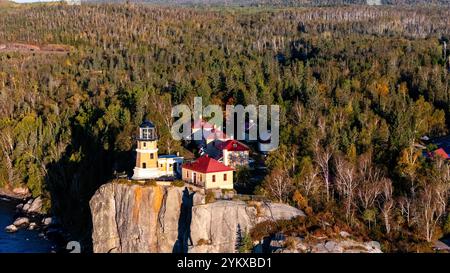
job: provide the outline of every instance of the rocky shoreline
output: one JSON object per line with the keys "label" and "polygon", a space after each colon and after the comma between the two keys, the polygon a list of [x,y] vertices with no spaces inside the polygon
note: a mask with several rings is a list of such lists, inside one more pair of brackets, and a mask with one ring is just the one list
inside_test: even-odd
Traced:
{"label": "rocky shoreline", "polygon": [[15,232],[22,228],[26,228],[30,230],[33,230],[47,227],[56,221],[51,217],[45,214],[42,210],[42,198],[40,197],[28,199],[25,203],[19,202],[16,207],[16,213],[18,216],[14,222],[10,225],[4,228],[8,232]]}
{"label": "rocky shoreline", "polygon": [[31,198],[28,196],[21,196],[17,194],[4,194],[4,189],[0,194],[0,198],[5,201],[16,204],[16,210],[14,216],[14,220],[10,225],[3,227],[6,232],[10,233],[14,233],[22,229],[39,232],[39,236],[53,241],[57,246],[57,252],[62,250],[65,246],[68,240],[69,235],[65,233],[57,218],[43,211],[43,201],[41,197]]}
{"label": "rocky shoreline", "polygon": [[[382,253],[382,251],[380,243],[376,241],[371,241],[363,242],[357,241],[351,238],[351,235],[345,232],[341,232],[339,238],[323,238],[315,240],[306,240],[305,238],[281,235],[270,239],[269,244],[269,252],[276,253]],[[263,246],[258,246],[254,249],[258,252],[263,252],[262,250]]]}

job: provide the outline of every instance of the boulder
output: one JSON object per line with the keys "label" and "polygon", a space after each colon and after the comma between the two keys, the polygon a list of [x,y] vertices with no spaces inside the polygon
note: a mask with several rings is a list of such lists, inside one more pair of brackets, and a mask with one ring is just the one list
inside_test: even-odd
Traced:
{"label": "boulder", "polygon": [[22,210],[23,212],[27,213],[31,205],[28,203],[27,203],[23,205]]}
{"label": "boulder", "polygon": [[12,225],[8,225],[5,229],[6,232],[12,233],[17,231],[18,229],[15,225],[11,224]]}
{"label": "boulder", "polygon": [[24,204],[21,203],[17,205],[16,208],[19,212],[20,211],[23,210]]}
{"label": "boulder", "polygon": [[299,216],[303,217],[305,216],[304,212],[294,207],[290,206],[286,204],[278,203],[264,203],[260,206],[261,210],[261,213],[264,220],[272,220],[274,221],[284,219],[291,219]]}
{"label": "boulder", "polygon": [[327,241],[324,246],[325,246],[329,253],[342,253],[344,251],[342,247],[335,241]]}
{"label": "boulder", "polygon": [[193,204],[194,206],[198,205],[202,205],[206,203],[205,199],[205,195],[200,193],[201,192],[196,192],[193,196]]}
{"label": "boulder", "polygon": [[[307,242],[303,239],[296,237],[289,237],[285,240],[289,240],[292,242],[290,247],[278,248],[279,249],[274,248],[273,251],[277,253],[303,253],[307,252],[316,253],[382,253],[380,244],[374,241],[364,242],[358,242],[350,239],[342,240],[337,240],[333,239],[329,240],[316,240]],[[271,245],[273,244],[271,241]]]}
{"label": "boulder", "polygon": [[30,220],[26,217],[21,217],[17,218],[14,222],[13,225],[17,227],[24,227],[28,226],[30,222],[28,221]]}
{"label": "boulder", "polygon": [[38,197],[34,199],[30,205],[31,206],[27,209],[27,213],[31,213],[38,214],[42,213],[42,203],[43,205],[42,198],[40,197]]}
{"label": "boulder", "polygon": [[366,242],[365,244],[368,250],[372,250],[376,252],[381,251],[381,244],[379,242],[375,241],[369,241],[371,242]]}
{"label": "boulder", "polygon": [[34,230],[37,226],[37,224],[33,222],[31,222],[28,227],[29,230]]}
{"label": "boulder", "polygon": [[323,243],[319,243],[317,244],[312,246],[311,248],[311,252],[314,253],[328,253],[329,251],[325,246],[325,244]]}
{"label": "boulder", "polygon": [[29,189],[26,187],[17,187],[15,188],[11,191],[15,194],[23,196],[28,196],[30,193]]}
{"label": "boulder", "polygon": [[42,224],[45,226],[47,226],[53,223],[54,222],[52,218],[53,217],[47,217],[43,219],[42,220]]}

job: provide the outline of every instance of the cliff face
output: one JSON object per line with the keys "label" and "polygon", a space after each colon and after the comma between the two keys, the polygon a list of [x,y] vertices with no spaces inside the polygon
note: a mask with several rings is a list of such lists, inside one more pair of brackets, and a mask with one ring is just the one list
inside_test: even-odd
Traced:
{"label": "cliff face", "polygon": [[255,203],[250,205],[240,201],[219,201],[212,203],[204,204],[205,197],[202,193],[190,191],[184,187],[158,186],[148,186],[133,184],[109,183],[101,187],[92,198],[90,202],[93,224],[93,252],[156,252],[160,253],[179,252],[235,252],[236,246],[236,239],[239,233],[248,232],[251,227],[257,223],[269,219],[287,219],[298,216],[304,216],[303,212],[287,205]]}

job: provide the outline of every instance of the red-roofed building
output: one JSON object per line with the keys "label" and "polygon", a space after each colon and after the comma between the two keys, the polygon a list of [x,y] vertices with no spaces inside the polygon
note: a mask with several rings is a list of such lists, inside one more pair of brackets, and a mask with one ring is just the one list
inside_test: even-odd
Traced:
{"label": "red-roofed building", "polygon": [[207,155],[205,155],[192,162],[184,163],[182,166],[182,179],[187,182],[192,183],[195,185],[201,186],[207,189],[213,189],[217,188],[222,189],[233,189],[233,168],[225,165],[212,158]]}
{"label": "red-roofed building", "polygon": [[192,137],[195,138],[196,134],[202,133],[200,134],[200,139],[194,139],[197,143],[208,146],[206,147],[211,147],[217,139],[217,141],[225,141],[232,138],[225,133],[218,127],[214,124],[212,124],[202,119],[201,119],[192,123]]}
{"label": "red-roofed building", "polygon": [[221,152],[221,156],[225,165],[234,167],[241,166],[249,166],[249,151],[250,151],[249,147],[240,142],[236,140],[232,139],[233,140],[228,140],[223,142],[217,143],[216,148]]}
{"label": "red-roofed building", "polygon": [[443,148],[440,148],[432,152],[431,157],[432,157],[438,156],[444,159],[449,159],[449,156],[448,155]]}

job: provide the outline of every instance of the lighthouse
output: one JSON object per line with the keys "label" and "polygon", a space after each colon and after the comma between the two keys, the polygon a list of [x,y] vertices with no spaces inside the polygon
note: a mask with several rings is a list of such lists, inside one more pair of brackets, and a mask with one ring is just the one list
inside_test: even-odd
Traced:
{"label": "lighthouse", "polygon": [[139,133],[137,138],[136,159],[136,164],[134,170],[134,174],[132,179],[138,180],[153,179],[159,177],[158,158],[157,135],[155,126],[149,121],[145,121],[140,125],[139,129]]}
{"label": "lighthouse", "polygon": [[152,122],[146,121],[139,126],[139,132],[137,137],[136,162],[134,169],[133,180],[145,180],[161,178],[170,179],[174,179],[181,176],[181,166],[184,158],[178,155],[158,155],[158,139],[156,129]]}

